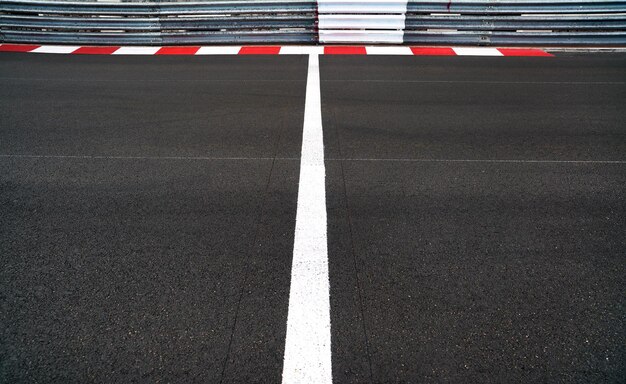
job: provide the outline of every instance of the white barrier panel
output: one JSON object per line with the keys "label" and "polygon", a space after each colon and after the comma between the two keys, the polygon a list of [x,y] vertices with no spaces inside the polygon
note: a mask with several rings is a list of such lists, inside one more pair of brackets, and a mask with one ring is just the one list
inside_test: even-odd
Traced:
{"label": "white barrier panel", "polygon": [[389,0],[318,0],[319,24],[319,41],[323,43],[373,43],[402,44],[404,39],[405,17],[407,6],[407,1]]}
{"label": "white barrier panel", "polygon": [[391,0],[318,0],[318,12],[321,13],[364,14],[392,13],[401,14],[406,13],[407,5],[407,1]]}
{"label": "white barrier panel", "polygon": [[319,25],[319,29],[360,29],[393,30],[402,30],[405,26],[405,15],[324,15],[320,15]]}
{"label": "white barrier panel", "polygon": [[320,41],[326,43],[376,43],[399,44],[403,43],[403,31],[384,31],[362,30],[320,30],[319,35]]}

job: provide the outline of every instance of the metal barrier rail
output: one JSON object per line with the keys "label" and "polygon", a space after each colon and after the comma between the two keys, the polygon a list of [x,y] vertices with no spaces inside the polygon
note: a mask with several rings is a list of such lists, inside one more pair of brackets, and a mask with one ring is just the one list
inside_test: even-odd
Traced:
{"label": "metal barrier rail", "polygon": [[411,1],[407,4],[406,23],[404,33],[404,41],[408,43],[495,45],[564,45],[605,46],[626,45],[626,1],[612,0],[588,0],[584,1],[568,0],[524,0],[512,1],[508,0],[492,1]]}
{"label": "metal barrier rail", "polygon": [[161,45],[251,43],[317,43],[316,20],[316,0],[272,0],[168,2],[136,2],[54,1],[32,0],[0,0],[0,41],[23,43],[56,43],[122,45]]}
{"label": "metal barrier rail", "polygon": [[626,46],[626,0],[376,0],[220,0],[198,1],[103,1],[0,0],[0,42],[124,45],[143,45],[279,43],[354,43],[512,45],[531,45]]}
{"label": "metal barrier rail", "polygon": [[319,0],[319,39],[325,43],[352,43],[365,42],[377,43],[499,45],[522,45],[615,46],[626,46],[626,1],[620,0],[464,0],[410,0],[406,1],[392,0]]}

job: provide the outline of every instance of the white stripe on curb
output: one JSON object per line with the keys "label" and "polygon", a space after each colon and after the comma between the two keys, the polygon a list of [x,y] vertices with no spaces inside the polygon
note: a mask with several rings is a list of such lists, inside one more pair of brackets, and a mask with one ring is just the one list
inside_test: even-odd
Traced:
{"label": "white stripe on curb", "polygon": [[299,185],[289,303],[283,373],[283,384],[328,384],[332,383],[330,311],[327,237],[327,220],[325,190],[325,175],[320,86],[319,63],[319,56],[313,53],[309,58]]}
{"label": "white stripe on curb", "polygon": [[81,47],[77,46],[59,46],[49,45],[45,45],[37,48],[31,51],[31,52],[36,53],[48,53],[65,54],[69,54],[75,51]]}
{"label": "white stripe on curb", "polygon": [[154,55],[161,47],[148,47],[122,46],[112,54],[115,55]]}
{"label": "white stripe on curb", "polygon": [[391,47],[377,46],[367,46],[366,51],[368,55],[413,55],[412,51],[411,51],[410,47],[404,46]]}
{"label": "white stripe on curb", "polygon": [[314,54],[324,54],[324,46],[283,46],[280,50],[280,55],[301,55],[305,54],[309,55]]}
{"label": "white stripe on curb", "polygon": [[497,48],[477,47],[453,47],[453,49],[457,55],[462,56],[504,56]]}
{"label": "white stripe on curb", "polygon": [[241,48],[240,46],[203,46],[194,54],[199,55],[234,55],[238,54],[238,53]]}

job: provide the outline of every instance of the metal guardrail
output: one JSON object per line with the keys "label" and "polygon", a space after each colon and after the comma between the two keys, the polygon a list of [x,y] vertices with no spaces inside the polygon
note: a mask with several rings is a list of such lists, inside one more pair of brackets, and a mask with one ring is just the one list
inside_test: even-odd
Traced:
{"label": "metal guardrail", "polygon": [[355,43],[359,42],[421,44],[515,45],[626,46],[626,1],[619,0],[447,0],[319,0],[319,41],[326,43]]}
{"label": "metal guardrail", "polygon": [[143,45],[281,43],[313,44],[318,43],[358,43],[512,45],[626,46],[626,0],[370,0],[238,0],[170,1],[110,0],[102,1],[0,0],[0,42],[124,45]]}
{"label": "metal guardrail", "polygon": [[626,1],[614,0],[548,0],[448,1],[421,1],[409,0],[407,6],[404,41],[408,43],[495,45],[534,45],[543,46],[556,45],[579,46],[626,46]]}
{"label": "metal guardrail", "polygon": [[143,2],[136,1],[124,2],[17,0],[0,0],[0,41],[23,43],[53,43],[119,45],[161,45],[249,43],[317,43],[316,20],[316,0],[265,0],[157,2],[153,1]]}

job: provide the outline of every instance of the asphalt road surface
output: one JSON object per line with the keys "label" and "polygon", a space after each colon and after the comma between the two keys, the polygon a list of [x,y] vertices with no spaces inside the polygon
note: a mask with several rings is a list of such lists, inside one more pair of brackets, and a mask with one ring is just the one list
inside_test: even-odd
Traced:
{"label": "asphalt road surface", "polygon": [[[559,54],[555,57],[471,57],[319,56],[319,67],[324,154],[330,300],[332,375],[334,383],[474,383],[479,382],[624,383],[626,372],[626,53]],[[280,383],[283,371],[298,199],[309,58],[303,56],[77,56],[0,53],[0,383],[102,383],[127,382]]]}

